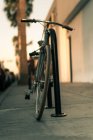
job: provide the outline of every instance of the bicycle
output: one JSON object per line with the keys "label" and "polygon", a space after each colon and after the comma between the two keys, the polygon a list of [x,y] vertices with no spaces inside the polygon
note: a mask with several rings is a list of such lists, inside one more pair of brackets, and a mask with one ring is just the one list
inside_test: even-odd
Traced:
{"label": "bicycle", "polygon": [[34,19],[22,19],[21,22],[39,23],[44,23],[44,39],[38,42],[40,47],[39,49],[33,52],[29,55],[35,55],[35,53],[39,50],[40,52],[39,51],[39,56],[38,63],[35,75],[35,80],[34,80],[32,85],[32,89],[31,89],[33,93],[36,93],[36,118],[39,122],[41,120],[45,106],[46,99],[49,85],[50,82],[52,81],[53,84],[54,77],[51,81],[50,74],[50,70],[51,60],[50,62],[51,56],[51,49],[53,49],[53,45],[54,46],[56,42],[55,37],[55,30],[53,28],[49,28],[47,27],[51,24],[61,26],[61,27],[71,31],[74,29],[70,27],[69,26],[60,24],[60,23],[49,21],[45,21]]}

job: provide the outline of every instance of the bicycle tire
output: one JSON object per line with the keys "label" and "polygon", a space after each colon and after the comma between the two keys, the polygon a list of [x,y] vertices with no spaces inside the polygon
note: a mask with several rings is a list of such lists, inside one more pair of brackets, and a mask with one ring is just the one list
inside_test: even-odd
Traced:
{"label": "bicycle tire", "polygon": [[[41,69],[39,68],[40,69],[38,74],[39,76],[38,77],[38,81],[40,82],[37,83],[36,90],[37,94],[36,99],[36,118],[39,122],[41,120],[45,106],[46,98],[48,90],[49,79],[50,69],[50,58],[51,52],[50,51],[50,47],[48,44],[46,47],[46,71],[44,75],[44,71],[42,66]],[[41,87],[42,85],[42,80],[41,76],[43,76],[45,81],[44,81],[43,85],[44,83],[43,87]],[[43,58],[43,61],[40,63],[44,64],[45,62]],[[41,102],[39,98],[41,97],[42,96],[41,100]],[[42,95],[40,95],[41,93]]]}

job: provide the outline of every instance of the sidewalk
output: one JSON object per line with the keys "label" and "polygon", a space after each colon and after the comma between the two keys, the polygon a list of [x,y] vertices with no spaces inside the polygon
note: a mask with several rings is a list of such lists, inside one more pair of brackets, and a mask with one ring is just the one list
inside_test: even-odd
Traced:
{"label": "sidewalk", "polygon": [[34,117],[34,95],[32,95],[30,100],[26,100],[24,99],[25,93],[25,89],[27,89],[27,86],[18,86],[14,83],[6,92],[0,95],[0,140],[93,140],[93,84],[62,84],[61,97],[62,113],[66,113],[68,115],[65,117],[51,117],[51,114],[55,113],[55,109],[45,109],[43,117],[41,122],[37,122]]}

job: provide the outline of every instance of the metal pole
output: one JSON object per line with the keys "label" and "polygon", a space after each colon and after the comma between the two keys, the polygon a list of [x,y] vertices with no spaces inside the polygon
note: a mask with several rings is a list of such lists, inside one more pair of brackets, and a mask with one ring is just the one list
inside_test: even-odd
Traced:
{"label": "metal pole", "polygon": [[54,29],[50,29],[51,42],[51,46],[52,58],[53,69],[53,73],[54,87],[55,102],[55,114],[53,114],[50,116],[57,117],[62,117],[67,115],[63,113],[62,114],[61,106],[60,91],[59,81],[59,77],[58,62],[57,47],[57,41],[56,34]]}
{"label": "metal pole", "polygon": [[50,82],[49,84],[47,97],[47,105],[46,109],[49,109],[54,108],[52,104],[52,87]]}

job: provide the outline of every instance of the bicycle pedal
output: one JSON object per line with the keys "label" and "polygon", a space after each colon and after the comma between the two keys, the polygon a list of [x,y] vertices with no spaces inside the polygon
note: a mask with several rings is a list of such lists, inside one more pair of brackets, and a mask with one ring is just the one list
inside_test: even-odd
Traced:
{"label": "bicycle pedal", "polygon": [[25,100],[29,100],[30,99],[30,95],[25,94],[27,95],[25,95]]}

